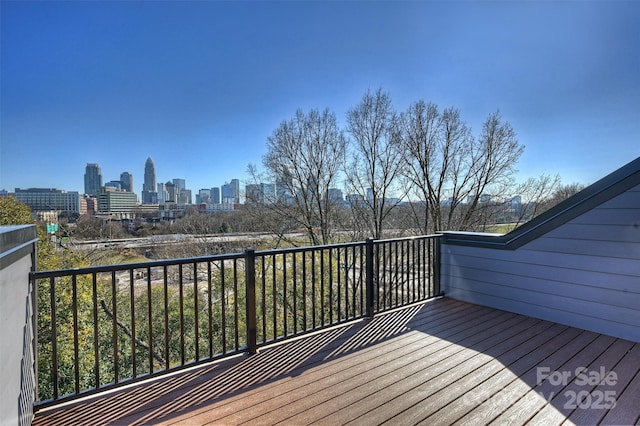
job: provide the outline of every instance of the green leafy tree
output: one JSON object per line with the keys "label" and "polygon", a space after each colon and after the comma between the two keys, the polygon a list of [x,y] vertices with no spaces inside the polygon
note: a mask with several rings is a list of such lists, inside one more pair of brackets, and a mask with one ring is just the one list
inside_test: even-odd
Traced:
{"label": "green leafy tree", "polygon": [[[54,282],[55,288],[56,343],[59,368],[58,375],[61,394],[71,392],[73,388],[74,368],[74,335],[77,330],[81,350],[90,345],[91,341],[87,336],[93,325],[92,319],[82,314],[91,303],[91,287],[82,276],[74,284],[69,277]],[[51,305],[51,280],[39,280],[38,285],[37,321],[38,327],[38,365],[39,393],[45,399],[53,395],[53,330],[52,323],[54,312]],[[88,265],[84,256],[79,252],[56,246],[50,240],[44,229],[40,225],[37,229],[37,266],[39,270],[50,270],[76,268]],[[29,207],[12,196],[0,197],[0,225],[35,224]],[[81,378],[85,376],[84,372],[91,368],[89,357],[83,356],[78,358]],[[74,320],[73,310],[74,301],[74,292],[79,314]],[[82,386],[91,387],[86,382]]]}
{"label": "green leafy tree", "polygon": [[35,222],[31,214],[31,210],[28,206],[12,196],[6,196],[4,197],[0,197],[0,225],[4,226],[9,225],[34,224]]}

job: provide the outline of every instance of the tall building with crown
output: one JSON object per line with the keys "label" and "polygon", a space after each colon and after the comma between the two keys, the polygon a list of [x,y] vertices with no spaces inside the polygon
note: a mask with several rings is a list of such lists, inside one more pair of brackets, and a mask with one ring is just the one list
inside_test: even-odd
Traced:
{"label": "tall building with crown", "polygon": [[144,179],[142,195],[142,204],[158,204],[158,198],[157,193],[155,165],[151,157],[146,160],[145,166]]}

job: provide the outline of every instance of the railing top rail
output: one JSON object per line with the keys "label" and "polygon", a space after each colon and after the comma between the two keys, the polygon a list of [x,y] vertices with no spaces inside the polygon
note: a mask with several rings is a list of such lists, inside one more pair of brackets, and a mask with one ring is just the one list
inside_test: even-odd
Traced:
{"label": "railing top rail", "polygon": [[427,239],[438,238],[443,236],[443,234],[435,233],[437,234],[432,234],[416,236],[403,237],[388,239],[374,240],[374,243],[387,243],[394,242],[407,241],[423,239]]}
{"label": "railing top rail", "polygon": [[[347,248],[364,245],[367,241],[358,241],[356,242],[352,242],[331,244],[310,246],[286,248],[282,249],[276,249],[257,251],[254,253],[258,256],[262,256],[285,253],[304,252],[342,248]],[[386,243],[400,241],[407,241],[421,239],[437,238],[442,236],[442,234],[428,234],[430,235],[415,236],[386,239],[373,240],[374,243]]]}
{"label": "railing top rail", "polygon": [[220,261],[238,259],[244,257],[244,253],[232,253],[230,254],[224,254],[185,258],[171,259],[111,265],[97,266],[59,270],[38,271],[29,273],[32,279],[38,279],[70,275],[77,275],[108,272],[135,269],[143,269],[155,267],[168,266],[213,261]]}
{"label": "railing top rail", "polygon": [[325,250],[329,249],[346,248],[364,245],[366,243],[363,241],[357,241],[359,242],[354,242],[331,244],[310,246],[296,247],[277,249],[263,250],[255,252],[256,256],[266,256],[275,254],[305,252]]}

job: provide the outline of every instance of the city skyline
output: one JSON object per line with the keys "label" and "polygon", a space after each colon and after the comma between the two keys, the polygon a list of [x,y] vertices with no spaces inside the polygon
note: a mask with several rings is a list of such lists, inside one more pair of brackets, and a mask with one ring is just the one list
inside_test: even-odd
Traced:
{"label": "city skyline", "polygon": [[[97,169],[96,174],[99,174],[100,178],[100,183],[96,183],[95,185],[97,189],[103,186],[107,186],[107,183],[112,182],[122,182],[124,185],[133,180],[135,174],[127,170],[117,173],[119,175],[119,179],[106,179],[112,176],[106,176],[101,171],[102,167],[100,162],[85,163],[85,180],[87,179],[87,175],[88,169]],[[73,192],[83,193],[89,195],[96,194],[98,190],[93,191],[91,190],[87,191],[86,181],[85,181],[84,190],[65,188],[52,187],[42,180],[42,184],[34,186],[18,186],[11,188],[0,188],[9,192],[11,192],[17,188],[21,189],[40,188],[50,188],[63,190]],[[135,192],[140,194],[145,190],[144,183],[141,183],[142,187],[136,190],[135,184],[133,187],[128,186],[121,188],[117,188],[130,192]],[[171,182],[178,180],[183,181],[188,181],[188,179],[172,177],[165,180],[163,179],[157,180],[157,184]],[[219,184],[197,189],[210,189],[216,187],[220,187],[236,178],[230,178]],[[188,187],[185,189],[193,189],[195,188]]]}
{"label": "city skyline", "polygon": [[[84,184],[84,191],[74,189],[54,187],[45,183],[35,186],[28,187],[24,186],[20,186],[12,188],[0,188],[8,193],[12,193],[17,189],[23,190],[40,189],[50,189],[67,192],[75,192],[85,195],[94,195],[98,194],[101,187],[111,186],[108,184],[117,182],[123,184],[118,189],[128,192],[132,192],[139,196],[139,200],[142,205],[143,192],[148,189],[143,182],[140,190],[136,190],[135,185],[131,188],[131,182],[134,182],[134,174],[129,171],[122,171],[119,175],[119,180],[113,179],[107,180],[101,171],[101,163],[97,162],[92,162],[85,165]],[[193,193],[203,190],[221,189],[226,185],[235,182],[240,186],[240,180],[236,178],[225,179],[223,183],[215,184],[200,188],[193,188],[189,185],[187,185],[188,179],[175,177],[169,178],[166,181],[163,179],[158,180],[153,163],[152,158],[148,156],[144,169],[149,165],[149,159],[153,170],[153,180],[152,184],[156,192],[159,185],[164,185],[168,183],[179,186],[183,190],[187,190]]]}
{"label": "city skyline", "polygon": [[486,117],[496,110],[512,125],[525,149],[517,168],[519,181],[545,174],[560,175],[564,183],[589,184],[640,155],[640,50],[640,2],[331,2],[2,2],[1,7],[0,190],[45,186],[83,192],[81,176],[87,163],[100,163],[105,181],[116,180],[124,170],[133,174],[136,194],[141,192],[144,159],[151,155],[161,178],[184,177],[195,192],[238,176],[244,183],[248,164],[261,165],[269,137],[282,121],[291,118],[297,109],[332,109],[343,128],[346,114],[368,89],[388,91],[398,112],[421,99],[443,108],[456,107],[477,136]]}

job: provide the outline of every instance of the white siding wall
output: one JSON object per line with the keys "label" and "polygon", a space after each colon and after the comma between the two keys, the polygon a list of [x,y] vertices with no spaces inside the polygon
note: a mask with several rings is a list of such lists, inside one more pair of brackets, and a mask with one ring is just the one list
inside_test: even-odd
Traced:
{"label": "white siding wall", "polygon": [[640,184],[515,250],[492,249],[450,244],[442,244],[442,285],[447,297],[458,299],[557,322],[593,331],[640,342]]}
{"label": "white siding wall", "polygon": [[[25,232],[26,239],[16,238],[5,238],[12,234],[22,234],[20,229],[30,227],[13,226],[15,227],[0,227],[0,346],[0,416],[0,425],[31,425],[33,406],[35,396],[35,380],[33,343],[31,286],[29,280],[29,275],[32,265],[31,255],[34,249],[33,245],[35,241]],[[32,227],[32,236],[35,237],[35,227]],[[9,245],[4,243],[10,239]]]}

